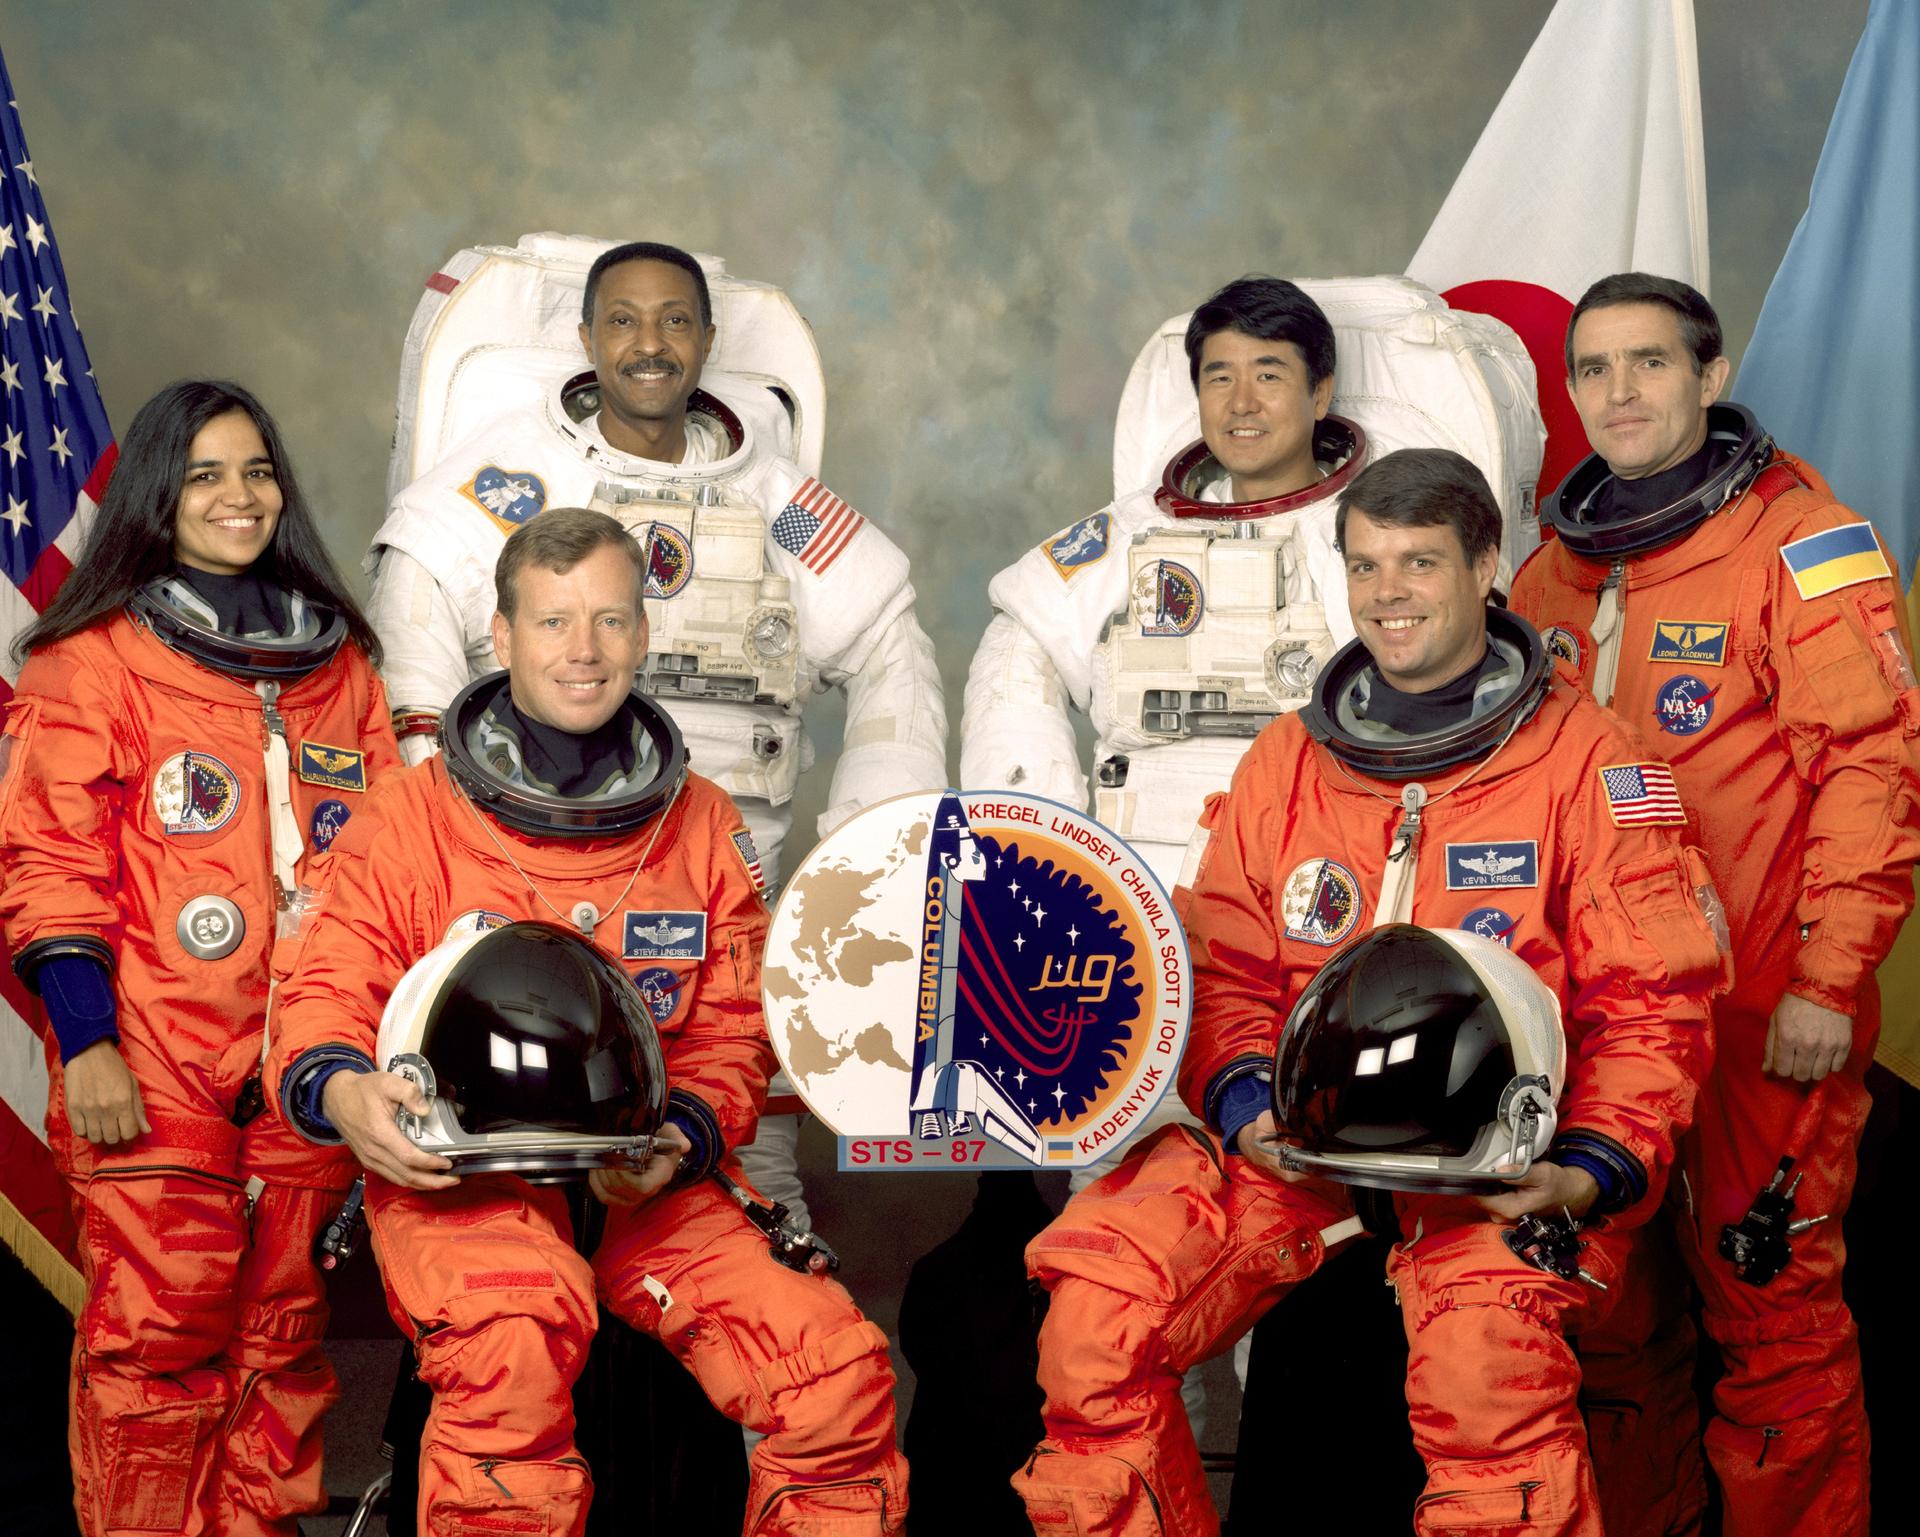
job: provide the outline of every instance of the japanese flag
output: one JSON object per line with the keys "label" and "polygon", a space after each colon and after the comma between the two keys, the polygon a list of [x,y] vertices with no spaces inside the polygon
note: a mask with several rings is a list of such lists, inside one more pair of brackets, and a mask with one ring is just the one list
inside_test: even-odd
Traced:
{"label": "japanese flag", "polygon": [[1492,314],[1515,329],[1534,359],[1547,442],[1539,484],[1543,497],[1589,451],[1565,389],[1564,337],[1573,304],[1592,282],[1610,273],[1637,270],[1682,280],[1708,291],[1708,235],[1698,67],[1692,0],[1559,0],[1502,98],[1408,268],[1408,275],[1440,292],[1456,308]]}

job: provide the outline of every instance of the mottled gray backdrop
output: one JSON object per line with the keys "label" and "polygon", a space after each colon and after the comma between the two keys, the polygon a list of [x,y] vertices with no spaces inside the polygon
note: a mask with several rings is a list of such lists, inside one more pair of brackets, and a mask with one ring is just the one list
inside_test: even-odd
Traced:
{"label": "mottled gray backdrop", "polygon": [[[734,272],[782,283],[816,327],[829,383],[828,478],[912,554],[923,622],[938,644],[954,715],[992,572],[1042,534],[1108,499],[1112,416],[1127,365],[1152,325],[1250,268],[1297,276],[1401,271],[1549,8],[1548,0],[1085,0],[847,0],[783,6],[730,0],[561,4],[223,0],[186,4],[0,0],[0,39],[110,418],[122,426],[151,391],[177,375],[232,375],[258,390],[282,420],[342,564],[356,565],[380,517],[399,352],[424,277],[453,250],[541,229],[666,240],[723,255]],[[1699,0],[1714,297],[1738,356],[1798,215],[1867,0]],[[815,1130],[807,1143],[815,1214],[847,1255],[849,1285],[890,1329],[907,1263],[958,1219],[971,1181],[817,1178],[826,1143]],[[336,1416],[335,1453],[371,1455],[386,1366]],[[801,791],[803,827],[820,807],[838,726],[833,703],[817,709],[823,762]],[[1614,112],[1623,104],[1574,96],[1568,112]]]}
{"label": "mottled gray backdrop", "polygon": [[[1252,269],[1299,276],[1402,270],[1549,8],[1547,0],[1182,0],[1045,0],[577,3],[70,3],[0,0],[0,38],[107,408],[116,425],[170,377],[230,374],[257,389],[281,418],[341,561],[355,565],[380,515],[399,351],[424,276],[453,250],[538,229],[663,239],[724,255],[733,271],[784,285],[817,330],[829,384],[828,478],[907,547],[955,708],[992,572],[1041,534],[1107,499],[1112,416],[1127,365],[1151,326],[1227,278]],[[1714,297],[1738,354],[1797,217],[1867,0],[1699,0]],[[804,818],[819,809],[835,726],[822,719],[823,764],[802,792]],[[1619,102],[1569,99],[1568,111],[1612,112]]]}

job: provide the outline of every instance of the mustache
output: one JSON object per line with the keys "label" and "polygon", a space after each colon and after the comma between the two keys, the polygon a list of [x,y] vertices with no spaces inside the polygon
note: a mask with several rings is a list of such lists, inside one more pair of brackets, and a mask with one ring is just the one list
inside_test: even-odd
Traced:
{"label": "mustache", "polygon": [[662,372],[672,375],[678,375],[683,371],[680,365],[670,357],[656,357],[636,360],[620,367],[619,371],[622,376],[631,376],[643,372]]}

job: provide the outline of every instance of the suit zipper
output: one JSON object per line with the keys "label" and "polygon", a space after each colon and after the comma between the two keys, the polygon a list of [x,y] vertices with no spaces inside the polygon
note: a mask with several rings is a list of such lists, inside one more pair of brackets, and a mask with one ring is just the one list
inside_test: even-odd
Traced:
{"label": "suit zipper", "polygon": [[1429,797],[1425,785],[1412,781],[1403,787],[1401,795],[1402,817],[1394,831],[1376,902],[1374,928],[1389,923],[1413,922],[1414,884],[1416,880],[1423,811]]}
{"label": "suit zipper", "polygon": [[1142,1492],[1146,1495],[1156,1523],[1164,1533],[1165,1526],[1159,1501],[1150,1483],[1139,1468],[1126,1459],[1116,1457],[1115,1460],[1120,1461],[1131,1470],[1139,1481]]}
{"label": "suit zipper", "polygon": [[1416,1500],[1416,1509],[1423,1509],[1438,1502],[1463,1496],[1499,1493],[1508,1490],[1518,1493],[1520,1500],[1519,1521],[1531,1523],[1530,1503],[1533,1492],[1544,1487],[1544,1480],[1524,1480],[1516,1484],[1499,1488],[1482,1490],[1466,1489],[1446,1489],[1423,1494]]}
{"label": "suit zipper", "polygon": [[[508,1459],[488,1458],[480,1461],[477,1465],[478,1469],[499,1492],[508,1499],[517,1498],[495,1474],[494,1469],[502,1465]],[[558,1465],[579,1467],[591,1476],[591,1471],[584,1460],[578,1456],[558,1459]]]}
{"label": "suit zipper", "polygon": [[[1596,652],[1591,692],[1596,702],[1610,707],[1617,684],[1620,649],[1623,643],[1626,562],[1624,557],[1616,557],[1596,596],[1595,618],[1591,633]],[[1610,621],[1603,634],[1599,621],[1601,610],[1605,608],[1610,594],[1614,595],[1614,605],[1609,617]]]}
{"label": "suit zipper", "polygon": [[777,1503],[791,1493],[837,1488],[868,1486],[879,1489],[881,1504],[881,1525],[884,1530],[887,1504],[884,1480],[878,1477],[861,1479],[845,1479],[819,1483],[792,1483],[781,1486],[772,1491],[753,1520],[756,1529]]}
{"label": "suit zipper", "polygon": [[259,1370],[254,1370],[247,1373],[226,1417],[224,1430],[226,1434],[231,1435],[249,1396],[263,1373]]}
{"label": "suit zipper", "polygon": [[247,1192],[247,1183],[239,1179],[185,1166],[164,1164],[134,1166],[98,1171],[89,1178],[111,1180],[127,1179],[167,1173],[177,1174],[226,1186],[243,1193]]}

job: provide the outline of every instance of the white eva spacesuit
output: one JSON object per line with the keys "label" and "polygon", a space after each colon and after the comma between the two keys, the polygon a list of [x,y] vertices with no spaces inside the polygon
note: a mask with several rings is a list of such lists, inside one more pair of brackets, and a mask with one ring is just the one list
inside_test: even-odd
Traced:
{"label": "white eva spacesuit", "polygon": [[610,447],[597,428],[598,388],[575,333],[586,269],[610,241],[533,234],[516,246],[462,251],[430,280],[409,334],[390,487],[392,503],[367,559],[374,579],[368,612],[385,648],[384,676],[409,761],[429,755],[438,714],[464,684],[492,668],[493,567],[508,534],[546,506],[597,506],[651,541],[646,607],[653,637],[641,684],[677,721],[696,769],[722,786],[742,809],[769,880],[777,879],[795,785],[812,756],[799,716],[807,694],[838,684],[848,692],[845,744],[833,774],[822,833],[865,805],[896,793],[945,785],[943,698],[930,644],[916,621],[906,555],[816,478],[824,432],[824,387],[810,329],[779,290],[727,276],[718,260],[704,256],[718,338],[688,408],[686,461],[675,465],[630,457]]}
{"label": "white eva spacesuit", "polygon": [[[1535,405],[1533,366],[1518,339],[1498,320],[1450,309],[1429,290],[1402,277],[1300,283],[1334,328],[1337,354],[1331,405],[1313,440],[1323,480],[1301,492],[1263,502],[1231,504],[1232,480],[1205,449],[1183,341],[1189,316],[1172,316],[1149,340],[1130,372],[1115,428],[1115,502],[1052,536],[994,577],[989,590],[995,612],[972,662],[965,699],[960,783],[969,790],[1010,787],[1085,808],[1133,845],[1171,888],[1208,793],[1225,789],[1240,758],[1266,721],[1304,705],[1318,667],[1353,635],[1334,523],[1341,491],[1366,460],[1415,445],[1454,448],[1481,466],[1499,499],[1505,520],[1500,587],[1538,539],[1532,501],[1544,434]],[[1088,714],[1096,737],[1091,774],[1080,760],[1068,707]]]}

